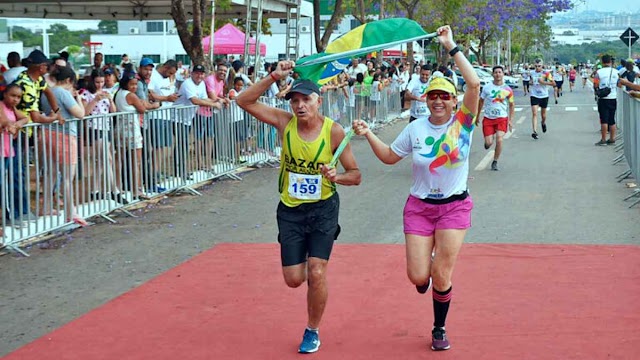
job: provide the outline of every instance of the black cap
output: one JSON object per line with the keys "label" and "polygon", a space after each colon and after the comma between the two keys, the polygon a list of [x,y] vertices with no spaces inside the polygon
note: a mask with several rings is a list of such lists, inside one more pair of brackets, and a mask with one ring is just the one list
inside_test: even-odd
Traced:
{"label": "black cap", "polygon": [[193,68],[192,72],[206,72],[206,71],[203,65],[195,65]]}
{"label": "black cap", "polygon": [[50,63],[49,59],[45,56],[43,52],[39,50],[33,50],[28,56],[27,58],[30,63],[35,65],[39,65],[45,63]]}
{"label": "black cap", "polygon": [[308,80],[299,79],[294,82],[291,88],[285,97],[286,100],[290,100],[294,93],[300,93],[304,95],[309,95],[313,93],[320,95],[320,90],[316,83],[312,81]]}

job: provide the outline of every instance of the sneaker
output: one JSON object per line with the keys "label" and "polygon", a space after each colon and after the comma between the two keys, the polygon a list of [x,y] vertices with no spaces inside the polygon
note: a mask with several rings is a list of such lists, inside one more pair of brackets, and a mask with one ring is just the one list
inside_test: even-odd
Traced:
{"label": "sneaker", "polygon": [[484,148],[488,150],[491,146],[491,144],[487,144],[485,141],[484,145]]}
{"label": "sneaker", "polygon": [[309,330],[310,329],[305,329],[304,335],[298,351],[300,353],[313,353],[319,350],[320,344],[319,336],[318,332]]}
{"label": "sneaker", "polygon": [[447,338],[445,329],[443,326],[442,328],[438,327],[434,327],[432,331],[432,344],[431,349],[435,351],[447,350],[450,349],[450,344]]}
{"label": "sneaker", "polygon": [[607,145],[615,145],[615,140],[608,140],[606,141]]}
{"label": "sneaker", "polygon": [[493,162],[492,160],[491,169],[493,171],[497,171],[499,170],[497,165],[498,163],[495,159]]}
{"label": "sneaker", "polygon": [[541,125],[543,133],[546,133],[547,129],[547,127],[545,122],[542,122]]}
{"label": "sneaker", "polygon": [[429,283],[422,285],[416,285],[416,289],[420,294],[424,294],[428,291],[432,284],[432,280],[430,276],[428,282]]}
{"label": "sneaker", "polygon": [[556,104],[558,104],[558,100],[556,98],[555,103]]}
{"label": "sneaker", "polygon": [[607,141],[603,140],[601,140],[597,142],[594,144],[597,146],[605,146],[607,145]]}
{"label": "sneaker", "polygon": [[537,140],[538,139],[538,135],[537,132],[534,132],[531,134],[532,138]]}

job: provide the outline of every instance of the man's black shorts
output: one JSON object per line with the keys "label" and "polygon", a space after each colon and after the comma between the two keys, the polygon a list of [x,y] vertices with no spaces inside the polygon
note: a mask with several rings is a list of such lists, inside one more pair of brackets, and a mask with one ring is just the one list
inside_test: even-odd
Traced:
{"label": "man's black shorts", "polygon": [[530,96],[530,102],[531,106],[533,106],[537,105],[541,108],[546,109],[548,106],[548,102],[549,98],[548,97],[542,98],[537,98],[532,96],[531,98]]}
{"label": "man's black shorts", "polygon": [[329,260],[333,245],[340,232],[340,227],[338,223],[339,209],[339,197],[336,192],[331,198],[313,203],[307,203],[294,207],[289,207],[280,202],[277,208],[277,220],[279,232],[278,239],[281,245],[281,256],[282,266],[290,266],[306,262],[308,257],[314,257]]}
{"label": "man's black shorts", "polygon": [[600,123],[602,124],[615,125],[616,123],[615,115],[617,107],[617,99],[598,99],[598,111],[600,119]]}

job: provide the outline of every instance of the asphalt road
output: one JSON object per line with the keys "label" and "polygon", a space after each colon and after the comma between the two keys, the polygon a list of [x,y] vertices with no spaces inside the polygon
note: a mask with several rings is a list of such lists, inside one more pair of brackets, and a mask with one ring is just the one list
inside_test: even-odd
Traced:
{"label": "asphalt road", "polygon": [[[0,308],[0,356],[20,347],[221,242],[274,242],[276,233],[275,210],[278,201],[276,169],[264,168],[241,174],[243,181],[224,180],[205,187],[202,198],[186,195],[169,198],[158,204],[136,212],[137,218],[119,217],[117,225],[103,222],[30,248],[28,258],[11,255],[0,257]],[[466,238],[467,242],[484,243],[640,244],[640,206],[630,210],[622,200],[631,192],[621,183],[617,183],[614,177],[626,169],[625,164],[611,165],[611,159],[617,155],[612,146],[596,147],[598,123],[592,94],[580,86],[573,94],[566,89],[557,106],[551,101],[548,122],[549,131],[537,140],[531,138],[529,98],[517,91],[515,131],[506,141],[498,172],[488,170],[487,151],[483,149],[481,131],[475,131],[471,155],[469,187],[474,200],[473,225]],[[342,233],[339,243],[403,243],[402,224],[402,209],[411,181],[411,164],[406,160],[394,166],[383,165],[374,157],[364,139],[353,139],[352,144],[363,175],[363,183],[357,187],[340,187]],[[407,122],[401,120],[379,132],[386,142],[391,142]]]}

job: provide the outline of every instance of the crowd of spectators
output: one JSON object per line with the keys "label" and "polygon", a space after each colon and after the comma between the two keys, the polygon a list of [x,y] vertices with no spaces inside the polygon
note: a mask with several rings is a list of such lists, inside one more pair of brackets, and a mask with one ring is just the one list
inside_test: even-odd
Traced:
{"label": "crowd of spectators", "polygon": [[[124,54],[120,64],[104,63],[102,53],[95,54],[92,66],[79,78],[67,60],[66,54],[50,59],[37,49],[23,59],[15,51],[7,55],[8,68],[0,79],[0,91],[4,95],[0,115],[0,147],[3,151],[2,169],[4,176],[0,185],[1,202],[5,205],[5,220],[14,227],[23,227],[45,215],[65,215],[65,220],[83,226],[87,223],[76,210],[77,205],[90,201],[109,200],[124,204],[163,192],[163,182],[167,178],[191,180],[195,171],[211,171],[217,163],[228,161],[239,163],[257,151],[271,151],[278,143],[276,130],[268,127],[258,131],[256,122],[235,105],[235,97],[254,82],[258,73],[268,77],[277,63],[267,64],[259,73],[232,56],[218,61],[211,70],[199,63],[186,68],[180,61],[170,60],[158,65],[148,58],[142,58],[136,65]],[[322,85],[322,92],[339,94],[345,110],[355,117],[372,120],[376,118],[382,89],[389,87],[398,92],[405,90],[412,77],[401,62],[376,64],[375,60],[356,59],[340,76]],[[287,107],[284,98],[298,75],[294,74],[276,83],[264,95],[265,100]],[[223,137],[232,138],[232,154],[221,154],[216,144]],[[221,126],[223,116],[227,125]]]}

